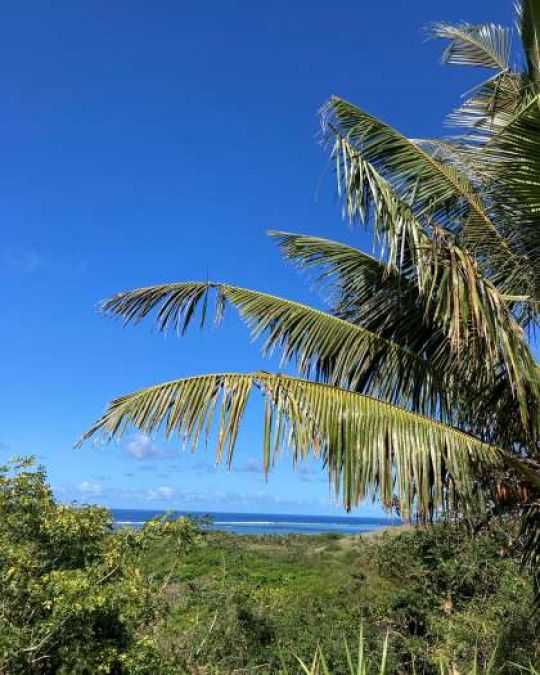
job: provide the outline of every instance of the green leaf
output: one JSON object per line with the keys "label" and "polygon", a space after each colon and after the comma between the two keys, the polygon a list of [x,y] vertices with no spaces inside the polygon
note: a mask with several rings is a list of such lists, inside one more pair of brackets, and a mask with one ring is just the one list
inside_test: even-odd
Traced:
{"label": "green leaf", "polygon": [[[424,272],[430,284],[423,292],[415,278],[413,269],[398,271],[349,246],[319,238],[283,233],[275,233],[287,258],[308,269],[323,267],[321,281],[326,284],[335,310],[343,317],[422,355],[438,371],[447,371],[465,383],[473,400],[483,400],[486,391],[496,392],[497,399],[490,399],[488,409],[513,410],[532,436],[536,435],[539,416],[539,381],[537,368],[521,329],[514,319],[506,303],[493,285],[479,274],[476,266],[464,250],[441,241],[430,250],[436,256],[431,267],[426,266]],[[506,420],[500,432],[510,429]],[[477,409],[474,414],[480,420],[484,417]]]}
{"label": "green leaf", "polygon": [[448,64],[473,66],[503,70],[509,68],[509,59],[511,51],[512,33],[510,29],[495,24],[483,25],[473,25],[466,23],[454,25],[443,23],[437,23],[432,26],[430,33],[433,37],[448,40],[449,44],[443,55],[443,61]]}
{"label": "green leaf", "polygon": [[517,6],[518,10],[519,28],[526,60],[528,74],[531,81],[534,85],[536,93],[540,93],[540,7],[537,0],[524,0]]}
{"label": "green leaf", "polygon": [[281,350],[283,365],[293,360],[301,374],[321,381],[339,385],[411,407],[416,410],[446,419],[452,414],[452,369],[437,371],[420,355],[376,333],[327,313],[296,302],[259,292],[225,284],[207,283],[173,283],[138,289],[113,296],[102,305],[103,311],[121,318],[126,322],[139,322],[155,310],[158,327],[163,331],[170,327],[183,334],[195,316],[198,304],[204,304],[201,321],[207,316],[207,304],[210,291],[216,293],[216,318],[221,320],[226,302],[232,304],[249,327],[254,338],[265,336],[264,353],[270,353],[276,349]]}
{"label": "green leaf", "polygon": [[213,374],[177,380],[145,389],[114,400],[103,416],[82,438],[81,443],[100,431],[107,437],[122,435],[130,424],[150,435],[163,429],[166,437],[178,432],[186,446],[195,449],[202,435],[209,441],[215,411],[218,418],[216,460],[231,463],[240,426],[252,387],[260,388],[270,413],[265,415],[264,437],[273,437],[274,454],[286,449],[290,450],[295,463],[312,453],[323,458],[336,492],[341,492],[347,510],[367,497],[378,498],[390,509],[398,500],[401,513],[406,517],[416,511],[424,517],[430,517],[434,511],[446,506],[456,490],[464,497],[471,493],[479,467],[501,467],[503,459],[502,451],[460,431],[394,405],[336,387],[269,373],[258,372],[253,374]]}
{"label": "green leaf", "polygon": [[[335,140],[334,153],[338,176],[338,186],[343,186],[349,217],[353,220],[357,216],[366,221],[368,203],[372,204],[374,226],[388,239],[390,262],[397,265],[399,245],[405,235],[410,254],[414,255],[431,233],[460,233],[466,224],[480,234],[483,246],[478,255],[481,259],[487,246],[497,257],[497,266],[504,269],[504,274],[519,275],[527,261],[514,250],[493,221],[480,193],[469,179],[467,172],[461,171],[455,162],[445,163],[423,147],[421,143],[412,141],[382,121],[340,98],[332,97],[323,110],[323,122]],[[420,264],[416,255],[414,262]]]}

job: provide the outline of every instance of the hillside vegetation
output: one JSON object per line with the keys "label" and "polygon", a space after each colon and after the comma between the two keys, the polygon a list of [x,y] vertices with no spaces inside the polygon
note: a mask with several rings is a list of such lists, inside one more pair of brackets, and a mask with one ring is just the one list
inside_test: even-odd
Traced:
{"label": "hillside vegetation", "polygon": [[[388,668],[390,672],[440,672],[441,665],[461,670],[476,659],[483,670],[493,659],[493,666],[505,672],[520,672],[511,662],[525,666],[539,658],[532,617],[532,597],[530,580],[521,575],[518,564],[505,556],[503,538],[487,531],[472,541],[458,525],[440,524],[432,529],[410,528],[356,537],[290,535],[286,536],[246,537],[208,531],[201,544],[189,552],[175,574],[167,591],[168,609],[155,634],[159,650],[182,672],[198,672],[202,665],[217,667],[222,672],[277,672],[285,663],[292,672],[299,672],[295,654],[308,662],[319,644],[333,673],[346,673],[345,640],[355,649],[362,625],[367,655],[371,656],[375,670],[386,634],[389,638]],[[147,560],[148,569],[166,575],[173,556],[162,554]]]}
{"label": "hillside vegetation", "polygon": [[480,671],[519,672],[540,660],[534,628],[532,580],[522,573],[509,544],[513,523],[481,530],[471,539],[463,525],[442,522],[431,528],[396,528],[376,535],[352,537],[322,536],[245,537],[211,531],[186,519],[150,521],[142,530],[113,530],[111,513],[102,507],[71,507],[55,502],[44,471],[25,459],[0,469],[0,674],[70,674],[277,673],[303,673],[297,656],[309,663],[319,648],[332,674],[348,673],[346,640],[353,651],[363,630],[365,656],[370,665],[365,673],[378,672],[385,638],[387,643],[386,673],[464,673],[476,662]]}

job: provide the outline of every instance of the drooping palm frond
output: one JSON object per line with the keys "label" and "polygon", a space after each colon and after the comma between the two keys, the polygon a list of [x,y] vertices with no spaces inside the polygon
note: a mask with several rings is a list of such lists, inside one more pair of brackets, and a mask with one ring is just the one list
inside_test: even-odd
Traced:
{"label": "drooping palm frond", "polygon": [[368,162],[380,173],[417,217],[424,216],[435,218],[438,225],[451,230],[455,229],[455,220],[460,220],[465,212],[474,213],[480,219],[486,222],[486,226],[496,231],[495,225],[491,222],[480,195],[476,193],[466,174],[458,172],[455,167],[439,162],[419,145],[379,119],[344,100],[334,95],[323,108],[323,125],[330,130],[332,138],[346,141],[351,147],[350,156],[356,155]]}
{"label": "drooping palm frond", "polygon": [[503,70],[508,69],[512,43],[512,33],[511,29],[495,24],[481,25],[473,25],[466,23],[462,23],[455,25],[444,23],[435,23],[430,30],[432,37],[448,40],[449,43],[442,57],[444,62],[450,64],[489,68],[497,70]]}
{"label": "drooping palm frond", "polygon": [[525,104],[516,115],[501,115],[501,123],[481,154],[500,201],[498,208],[501,225],[512,239],[514,248],[520,250],[522,256],[527,262],[526,268],[529,276],[528,291],[521,300],[522,308],[534,321],[540,309],[540,117],[540,94]]}
{"label": "drooping palm frond", "polygon": [[[494,296],[495,302],[491,305],[504,308],[504,303],[498,302],[497,283],[504,294],[525,297],[531,295],[530,268],[527,256],[519,256],[507,248],[501,251],[490,227],[486,238],[486,224],[473,215],[464,216],[456,234],[475,244],[475,257],[458,244],[458,240],[453,234],[434,224],[432,218],[424,219],[430,228],[430,233],[415,216],[411,207],[400,198],[380,174],[344,138],[337,138],[335,153],[337,165],[339,187],[343,189],[348,213],[351,218],[359,217],[366,222],[371,222],[384,242],[382,253],[386,258],[389,266],[396,266],[402,273],[406,267],[415,272],[416,282],[424,294],[437,285],[436,273],[451,263],[456,268],[453,273],[474,281],[477,286],[485,288],[487,295]],[[470,333],[466,324],[462,326],[459,321],[459,312],[453,312],[454,323],[450,324],[453,342],[460,347],[464,337]],[[490,283],[478,267],[479,262],[487,265],[486,271],[492,274],[494,283]],[[480,325],[472,325],[472,329],[482,335],[484,328]],[[494,256],[489,255],[494,247],[498,253]],[[462,261],[465,266],[462,270],[458,269]],[[516,241],[512,235],[508,240]],[[432,241],[435,235],[439,241]],[[473,321],[477,315],[471,314]]]}
{"label": "drooping palm frond", "polygon": [[350,143],[347,139],[337,136],[332,155],[336,162],[338,185],[338,192],[344,197],[347,216],[352,223],[357,219],[373,225],[375,235],[381,243],[381,258],[384,258],[388,266],[400,269],[413,265],[417,271],[417,278],[423,280],[424,271],[422,253],[429,245],[430,235],[423,225],[414,215],[409,203],[401,198],[387,181],[370,162],[366,161]]}
{"label": "drooping palm frond", "polygon": [[313,453],[323,458],[336,492],[341,493],[347,510],[367,497],[379,498],[386,507],[393,508],[396,498],[404,518],[415,512],[426,518],[456,499],[467,499],[475,490],[475,475],[482,467],[494,469],[503,465],[505,456],[502,451],[458,430],[390,404],[336,387],[285,376],[260,372],[252,374],[213,374],[172,381],[129,394],[112,402],[101,419],[86,433],[81,443],[97,433],[119,437],[131,424],[150,435],[162,429],[167,437],[177,432],[187,447],[194,449],[202,436],[208,441],[217,419],[217,439],[216,460],[231,464],[240,427],[252,388],[259,387],[265,399],[263,463],[267,470],[277,452],[290,449],[295,462]]}
{"label": "drooping palm frond", "polygon": [[[475,218],[466,218],[459,232],[460,244],[474,251],[495,284],[509,300],[515,315],[524,326],[535,322],[538,311],[537,300],[540,278],[538,265],[539,237],[535,213],[538,209],[537,182],[538,156],[536,140],[540,126],[538,91],[534,82],[534,56],[526,72],[512,71],[505,67],[495,76],[474,91],[452,117],[452,123],[475,130],[465,143],[459,142],[458,159],[465,157],[469,163],[464,170],[471,176],[479,176],[486,204],[503,240],[522,263],[519,269],[504,263],[499,252],[493,250],[494,240],[487,237],[484,223]],[[540,16],[533,3],[525,2],[518,5],[520,30],[525,54],[534,53]],[[450,41],[448,50],[454,47],[453,28],[459,32],[462,27],[445,27],[436,35]]]}
{"label": "drooping palm frond", "polygon": [[490,172],[489,176],[491,180],[497,180],[499,188],[503,190],[505,197],[514,196],[513,205],[518,209],[526,209],[535,214],[540,213],[539,177],[540,159],[539,155],[540,145],[540,93],[524,103],[515,114],[501,114],[499,123],[495,129],[479,161],[483,161]]}
{"label": "drooping palm frond", "polygon": [[448,336],[432,319],[432,314],[427,311],[426,302],[417,285],[411,277],[360,250],[342,243],[308,235],[279,232],[269,232],[275,238],[285,258],[304,270],[321,270],[316,277],[316,282],[322,286],[322,292],[335,315],[387,338],[428,359],[438,359],[437,366],[444,370],[452,370],[458,363],[452,351]]}
{"label": "drooping palm frond", "polygon": [[472,144],[473,150],[487,142],[498,123],[500,114],[513,114],[517,112],[524,101],[534,94],[529,81],[522,73],[504,70],[478,85],[465,99],[461,104],[448,115],[447,121],[450,126],[462,129],[467,132],[467,141]]}
{"label": "drooping palm frond", "polygon": [[[503,299],[488,281],[479,277],[467,256],[462,261],[460,249],[449,249],[447,260],[437,261],[436,275],[428,292],[422,294],[414,280],[352,247],[318,238],[277,232],[277,237],[286,257],[307,268],[319,266],[324,269],[322,279],[328,284],[333,281],[331,293],[334,309],[340,315],[421,354],[439,370],[450,369],[460,372],[463,379],[471,382],[471,392],[476,384],[481,391],[491,389],[497,392],[498,404],[492,399],[491,406],[513,409],[515,401],[519,402],[520,416],[535,437],[539,408],[538,390],[539,382],[536,366],[522,332],[515,322]],[[440,246],[437,250],[439,258],[444,249]],[[461,346],[456,350],[456,334]],[[477,323],[479,328],[470,330]]]}
{"label": "drooping palm frond", "polygon": [[[471,182],[467,173],[459,170],[455,163],[444,163],[417,143],[407,138],[387,124],[343,99],[332,97],[323,109],[323,125],[334,139],[334,154],[338,179],[338,188],[343,187],[349,218],[365,220],[366,195],[375,207],[384,208],[396,228],[395,212],[400,216],[399,224],[406,222],[408,234],[414,232],[415,237],[435,229],[459,234],[466,223],[481,235],[482,248],[477,251],[476,258],[480,265],[489,254],[490,270],[496,269],[500,279],[512,278],[517,293],[526,293],[526,280],[521,280],[527,263],[503,236],[492,219],[480,193]],[[371,187],[374,173],[391,188],[402,210],[387,208],[387,199],[381,201]],[[386,221],[384,235],[390,230]],[[405,204],[410,212],[404,217]],[[374,218],[374,225],[378,228],[378,219]],[[416,230],[412,228],[411,220],[415,222]],[[366,165],[370,167],[370,175],[367,174]]]}
{"label": "drooping palm frond", "polygon": [[[264,350],[267,354],[277,348],[282,352],[282,363],[293,361],[302,375],[321,381],[342,386],[400,404],[440,419],[451,420],[458,405],[456,375],[451,363],[439,371],[421,355],[404,347],[381,335],[327,313],[302,304],[260,292],[224,284],[200,283],[172,283],[138,289],[118,294],[103,303],[103,311],[121,318],[126,322],[139,322],[156,309],[156,323],[161,331],[171,327],[178,332],[184,333],[190,324],[198,319],[197,308],[201,308],[200,325],[213,315],[218,322],[222,319],[227,302],[233,305],[250,328],[254,338],[266,335]],[[215,293],[215,308],[212,314],[208,312],[211,291]]]}

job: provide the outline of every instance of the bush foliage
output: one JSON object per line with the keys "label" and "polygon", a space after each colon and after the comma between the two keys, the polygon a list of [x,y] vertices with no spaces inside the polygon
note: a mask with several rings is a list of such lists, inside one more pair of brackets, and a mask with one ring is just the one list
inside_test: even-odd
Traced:
{"label": "bush foliage", "polygon": [[1,673],[64,673],[68,674],[160,672],[162,660],[153,640],[150,629],[159,616],[163,603],[156,584],[140,568],[141,556],[159,542],[166,543],[169,554],[185,550],[196,536],[196,530],[190,521],[153,521],[141,531],[124,531],[113,533],[111,515],[106,509],[94,506],[78,507],[61,505],[55,501],[42,468],[34,468],[32,460],[22,459],[0,469],[0,669]]}

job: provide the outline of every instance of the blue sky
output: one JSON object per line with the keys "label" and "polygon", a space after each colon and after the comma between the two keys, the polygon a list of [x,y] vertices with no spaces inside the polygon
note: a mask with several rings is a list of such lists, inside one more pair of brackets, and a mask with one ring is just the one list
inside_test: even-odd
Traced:
{"label": "blue sky", "polygon": [[[440,66],[441,45],[425,39],[424,26],[434,20],[511,23],[511,0],[439,3],[426,1],[378,3],[345,0],[331,4],[317,0],[258,2],[113,1],[23,1],[5,5],[0,30],[2,105],[0,109],[0,227],[1,455],[36,454],[46,466],[59,499],[104,503],[111,506],[340,514],[319,466],[312,462],[293,474],[284,456],[266,484],[260,472],[260,411],[254,405],[241,436],[234,470],[214,469],[211,450],[180,456],[177,444],[131,434],[122,443],[73,450],[74,443],[114,396],[157,382],[202,372],[270,369],[231,312],[223,329],[192,333],[181,341],[156,334],[149,324],[126,328],[96,315],[97,301],[120,290],[166,281],[214,279],[318,304],[304,280],[283,263],[265,232],[270,229],[312,233],[370,248],[369,236],[348,230],[343,222],[327,154],[317,141],[319,107],[333,93],[350,99],[414,137],[441,134],[443,116],[483,74]],[[377,514],[377,508],[366,504],[355,515]]]}

